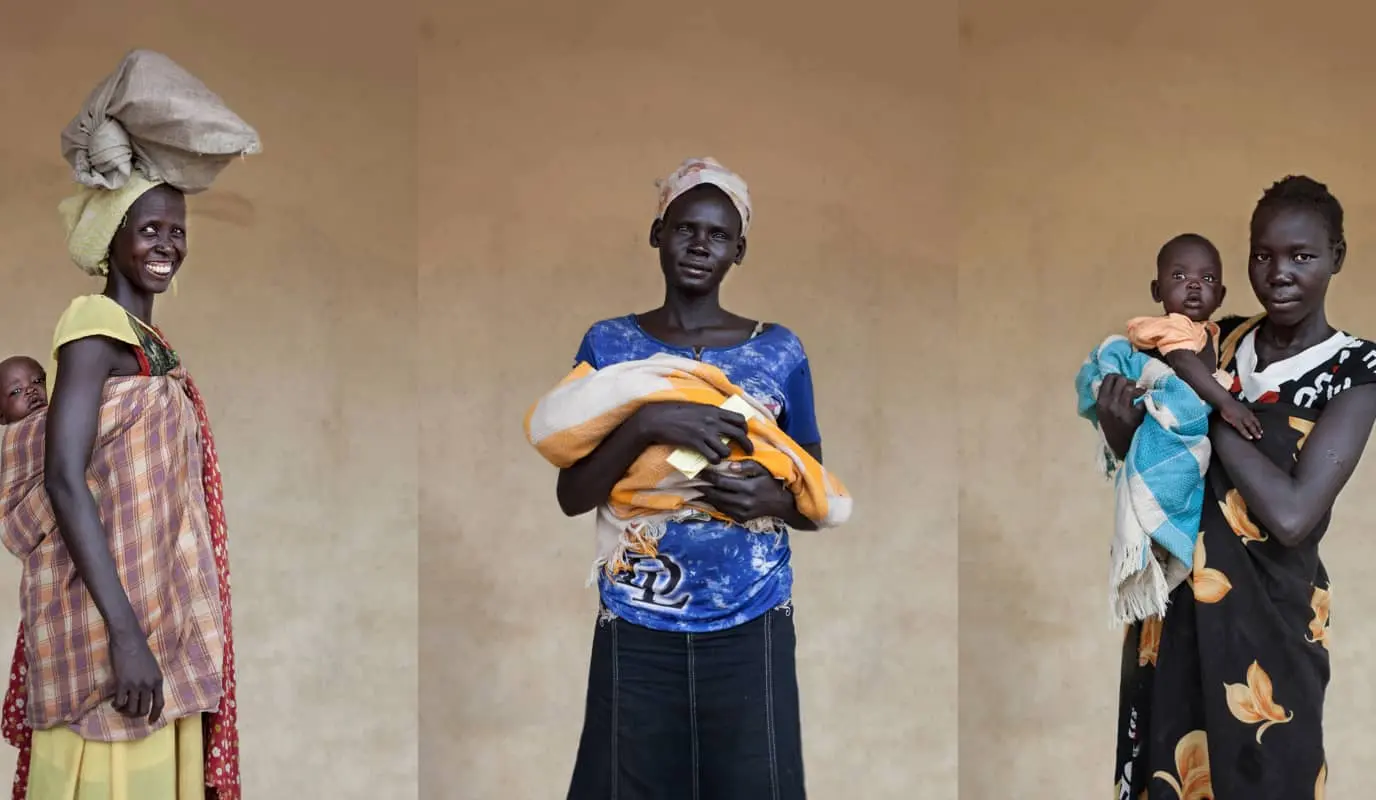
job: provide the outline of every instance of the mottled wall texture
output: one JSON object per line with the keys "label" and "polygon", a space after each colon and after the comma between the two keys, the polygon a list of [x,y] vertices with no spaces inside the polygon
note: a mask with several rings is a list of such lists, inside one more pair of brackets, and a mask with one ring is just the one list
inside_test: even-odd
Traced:
{"label": "mottled wall texture", "polygon": [[521,422],[528,404],[566,373],[585,327],[599,318],[652,308],[661,300],[661,277],[646,238],[655,209],[655,180],[690,155],[713,155],[748,178],[757,209],[749,257],[728,280],[723,297],[738,313],[785,323],[803,338],[812,360],[827,463],[845,479],[857,498],[857,515],[846,529],[794,537],[803,723],[810,797],[953,798],[956,788],[956,457],[953,330],[955,320],[954,7],[950,2],[848,3],[844,16],[824,2],[703,3],[680,9],[616,0],[562,5],[517,1],[467,10],[456,4],[427,14],[420,51],[420,136],[421,502],[421,796],[428,798],[562,798],[576,751],[596,604],[595,590],[583,587],[592,555],[592,519],[564,519],[554,498],[555,472],[523,441]]}
{"label": "mottled wall texture", "polygon": [[[1075,415],[1071,378],[1089,349],[1129,317],[1154,310],[1148,290],[1156,249],[1170,236],[1191,229],[1214,239],[1224,253],[1229,313],[1256,311],[1245,273],[1248,216],[1264,188],[1287,173],[1305,172],[1327,182],[1347,207],[1350,256],[1329,297],[1330,319],[1357,335],[1376,336],[1370,298],[1376,290],[1376,178],[1370,135],[1376,124],[1376,60],[1367,41],[1376,11],[1359,2],[1333,2],[1307,9],[1270,0],[1209,3],[961,0],[960,320],[961,468],[960,522],[960,797],[980,800],[1107,797],[1112,775],[1120,636],[1105,621],[1106,548],[1112,516],[1111,493],[1093,472],[1094,434]],[[1376,652],[1376,584],[1369,580],[1376,553],[1367,522],[1376,514],[1376,456],[1369,456],[1340,499],[1322,551],[1335,587],[1333,670],[1326,715],[1331,798],[1366,798],[1376,755],[1370,720],[1376,709],[1368,659]]]}
{"label": "mottled wall texture", "polygon": [[[125,0],[117,3],[7,3],[0,22],[0,243],[0,349],[45,357],[55,322],[71,296],[101,289],[68,261],[55,205],[72,188],[57,136],[94,86],[133,46],[162,50],[196,74],[260,131],[265,152],[228,168],[212,191],[191,199],[190,253],[175,296],[160,300],[156,316],[206,393],[221,455],[230,527],[245,797],[263,800],[290,798],[369,800],[417,796],[416,682],[415,171],[414,17],[332,5],[326,22],[306,4],[244,0],[221,4]],[[0,629],[11,635],[17,615],[17,561],[0,558]],[[10,774],[14,751],[0,744],[0,774]]]}

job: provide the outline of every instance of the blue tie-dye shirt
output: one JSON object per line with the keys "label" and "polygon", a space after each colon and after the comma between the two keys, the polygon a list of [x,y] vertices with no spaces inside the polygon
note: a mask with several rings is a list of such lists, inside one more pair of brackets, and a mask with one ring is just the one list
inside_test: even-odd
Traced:
{"label": "blue tie-dye shirt", "polygon": [[[633,571],[613,581],[601,574],[599,588],[603,604],[611,612],[632,623],[657,630],[680,632],[711,632],[746,623],[790,599],[792,582],[788,533],[755,534],[740,525],[714,520],[669,523],[655,558],[631,557]],[[771,410],[783,431],[802,446],[820,443],[808,360],[800,339],[782,325],[768,326],[751,339],[731,347],[693,349],[669,345],[644,332],[633,314],[598,322],[585,334],[575,359],[599,369],[615,363],[644,359],[661,352],[700,360],[721,369],[729,379]]]}

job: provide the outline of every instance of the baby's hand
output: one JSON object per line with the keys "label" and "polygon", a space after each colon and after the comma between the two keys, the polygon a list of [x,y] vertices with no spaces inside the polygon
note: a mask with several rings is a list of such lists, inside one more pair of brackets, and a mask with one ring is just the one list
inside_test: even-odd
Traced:
{"label": "baby's hand", "polygon": [[1256,440],[1261,438],[1263,432],[1259,421],[1249,408],[1240,402],[1234,401],[1220,408],[1219,412],[1222,419],[1234,428],[1245,438],[1249,440]]}

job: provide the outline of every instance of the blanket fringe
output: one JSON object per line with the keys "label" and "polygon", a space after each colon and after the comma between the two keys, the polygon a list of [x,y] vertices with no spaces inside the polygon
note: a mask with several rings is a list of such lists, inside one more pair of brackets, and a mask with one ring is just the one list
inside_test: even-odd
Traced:
{"label": "blanket fringe", "polygon": [[[702,511],[692,508],[685,508],[680,512],[656,519],[636,521],[623,526],[616,547],[611,555],[600,555],[595,558],[585,586],[595,586],[600,571],[612,579],[619,574],[631,571],[631,566],[627,559],[628,552],[651,558],[657,555],[659,542],[665,534],[669,523],[703,517]],[[750,532],[761,535],[775,535],[776,541],[787,532],[786,522],[774,517],[763,517],[748,521],[744,526]]]}
{"label": "blanket fringe", "polygon": [[1124,548],[1114,547],[1111,556],[1112,572],[1110,584],[1110,627],[1115,629],[1154,616],[1165,616],[1170,590],[1163,567],[1150,552],[1149,541],[1136,540]]}
{"label": "blanket fringe", "polygon": [[751,532],[758,534],[776,534],[781,535],[786,529],[786,524],[780,519],[773,517],[762,517],[748,521],[744,526]]}
{"label": "blanket fringe", "polygon": [[632,568],[626,559],[628,552],[653,558],[658,553],[658,542],[666,532],[668,522],[681,517],[691,516],[693,513],[685,513],[661,519],[636,521],[623,526],[616,547],[611,555],[600,555],[595,559],[587,585],[591,586],[596,584],[599,571],[604,572],[610,578],[624,572],[629,572]]}

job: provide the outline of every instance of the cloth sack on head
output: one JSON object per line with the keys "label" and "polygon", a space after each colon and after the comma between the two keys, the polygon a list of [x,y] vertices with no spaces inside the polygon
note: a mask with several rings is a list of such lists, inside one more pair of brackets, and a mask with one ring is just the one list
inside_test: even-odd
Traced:
{"label": "cloth sack on head", "polygon": [[742,226],[742,236],[747,234],[752,221],[752,208],[748,187],[743,178],[723,166],[712,157],[686,159],[671,175],[657,182],[659,190],[658,218],[662,218],[673,201],[691,189],[704,184],[714,186],[726,194],[740,215]]}
{"label": "cloth sack on head", "polygon": [[89,275],[97,276],[108,274],[109,267],[108,258],[110,245],[131,207],[141,196],[164,182],[151,180],[136,171],[127,177],[120,188],[112,190],[84,187],[75,195],[62,202],[58,207],[67,235],[67,243],[69,254],[74,262]]}
{"label": "cloth sack on head", "polygon": [[120,189],[137,171],[153,181],[165,182],[190,195],[205,190],[234,158],[260,152],[261,146],[257,132],[227,107],[221,99],[196,78],[166,56],[150,50],[137,49],[126,55],[116,70],[90,93],[83,108],[61,133],[63,156],[73,168],[75,180],[83,186],[108,190]]}

